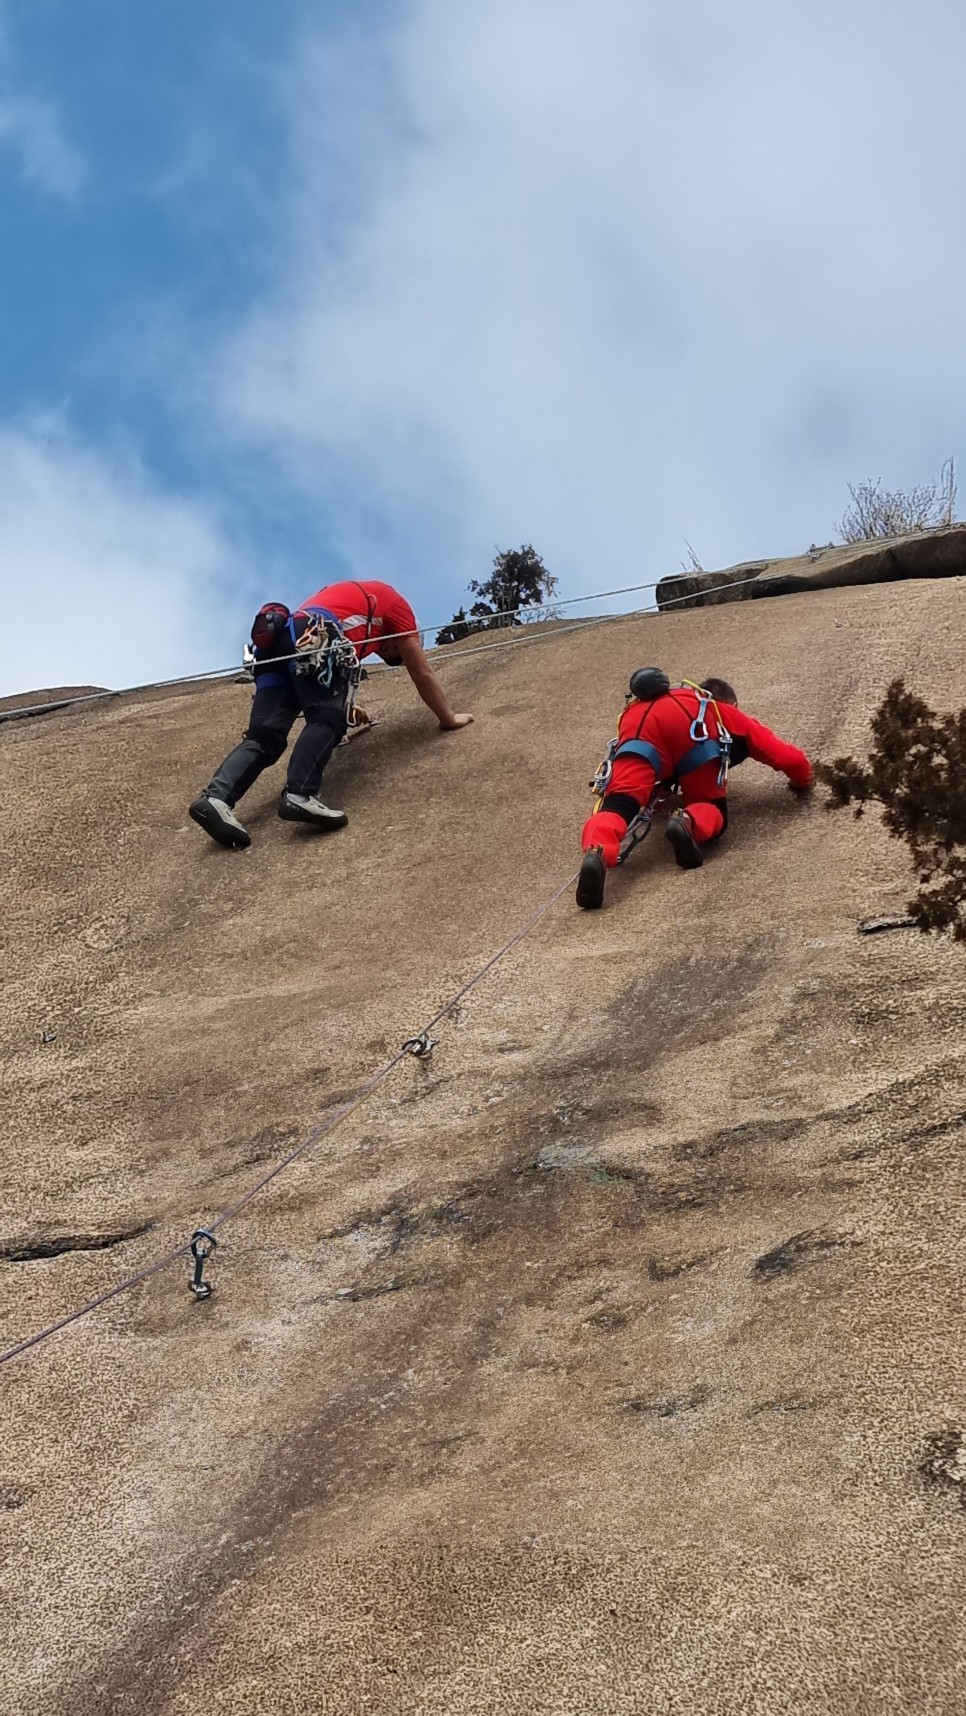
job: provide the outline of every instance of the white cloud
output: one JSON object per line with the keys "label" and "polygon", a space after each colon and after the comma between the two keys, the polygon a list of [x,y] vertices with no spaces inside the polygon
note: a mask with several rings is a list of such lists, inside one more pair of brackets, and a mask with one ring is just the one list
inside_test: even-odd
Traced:
{"label": "white cloud", "polygon": [[21,174],[26,181],[44,192],[71,202],[76,201],[87,179],[86,164],[80,150],[67,140],[57,106],[33,90],[18,61],[9,23],[9,8],[5,0],[0,0],[0,149],[5,145],[19,158]]}
{"label": "white cloud", "polygon": [[689,537],[708,565],[826,540],[847,500],[846,483],[882,471],[894,485],[931,477],[957,442],[966,360],[955,338],[965,257],[954,217],[966,154],[956,82],[966,20],[943,0],[925,0],[913,18],[903,0],[816,0],[810,8],[776,8],[770,0],[739,0],[725,12],[711,0],[600,0],[496,0],[469,10],[442,0],[412,0],[380,40],[305,38],[289,83],[294,180],[272,293],[256,306],[221,355],[216,388],[230,432],[267,452],[319,505],[335,543],[355,566],[453,590],[484,567],[494,545],[532,539],[571,591],[675,569]]}
{"label": "white cloud", "polygon": [[39,189],[69,201],[76,200],[84,186],[87,174],[84,160],[79,151],[67,142],[55,109],[49,102],[25,98],[0,97],[0,144],[8,144],[19,153],[23,178]]}
{"label": "white cloud", "polygon": [[226,650],[226,640],[243,634],[251,602],[246,589],[246,570],[227,542],[217,517],[203,503],[170,495],[149,478],[133,458],[84,449],[53,420],[0,429],[0,585],[4,590],[5,616],[0,638],[0,695],[73,682],[122,686],[230,664],[234,646]]}

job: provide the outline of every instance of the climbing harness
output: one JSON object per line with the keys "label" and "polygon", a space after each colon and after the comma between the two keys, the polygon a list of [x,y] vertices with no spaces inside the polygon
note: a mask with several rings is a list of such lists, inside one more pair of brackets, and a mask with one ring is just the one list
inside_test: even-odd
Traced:
{"label": "climbing harness", "polygon": [[[620,844],[617,861],[618,865],[623,864],[633,851],[648,835],[654,816],[675,794],[675,787],[658,779],[653,787],[650,797],[629,823]],[[595,795],[594,810],[598,811],[607,792],[617,751],[627,752],[627,747],[620,745],[619,735],[615,735],[609,743],[604,757],[590,785]],[[656,771],[661,765],[659,755],[653,746],[646,749],[654,755],[648,757]]]}
{"label": "climbing harness", "polygon": [[[720,788],[726,785],[733,740],[727,729],[717,702],[704,688],[686,679],[681,685],[699,695],[699,709],[688,731],[693,745],[673,768],[673,787],[685,775],[711,761],[719,761],[717,784]],[[595,811],[600,809],[600,804],[609,789],[614,763],[620,756],[634,756],[649,763],[659,780],[666,766],[658,748],[647,740],[640,738],[621,740],[619,730],[608,744],[605,755],[590,784],[595,796]],[[707,711],[710,705],[714,710],[718,731],[717,736],[711,736],[707,724]],[[643,701],[630,691],[625,699],[625,711],[631,702]],[[665,797],[672,788],[665,786],[663,792]]]}
{"label": "climbing harness", "polygon": [[[266,604],[256,617],[252,630],[253,647],[246,642],[243,649],[243,667],[256,681],[257,688],[284,687],[289,674],[311,675],[323,687],[341,698],[349,726],[365,725],[367,720],[363,711],[361,723],[357,723],[355,713],[358,688],[364,674],[355,646],[345,633],[337,616],[324,609],[312,609],[293,615],[280,604]],[[281,657],[258,653],[276,646],[287,633],[292,652]]]}
{"label": "climbing harness", "polygon": [[614,762],[618,755],[635,754],[649,762],[659,777],[664,766],[657,748],[643,740],[620,741],[620,721],[631,703],[648,700],[652,703],[667,692],[656,683],[657,677],[665,678],[659,670],[645,669],[643,673],[655,676],[655,682],[649,682],[648,688],[651,692],[649,699],[639,697],[634,688],[641,676],[640,672],[632,677],[630,689],[625,695],[624,706],[620,713],[615,734],[609,742],[603,759],[589,784],[595,796],[594,811],[598,811],[609,788]]}
{"label": "climbing harness", "polygon": [[633,691],[629,690],[625,695],[624,706],[618,717],[617,727],[613,737],[608,743],[604,756],[589,784],[595,798],[594,810],[598,812],[602,801],[608,790],[613,770],[614,759],[620,743],[619,727],[621,718],[632,701],[636,700]]}
{"label": "climbing harness", "polygon": [[[622,865],[633,851],[648,835],[654,815],[677,799],[680,778],[709,762],[718,761],[718,787],[726,785],[733,740],[725,725],[717,702],[706,689],[691,681],[683,680],[682,686],[697,693],[700,707],[688,730],[692,745],[673,769],[673,779],[661,779],[667,765],[656,746],[642,738],[621,740],[619,728],[612,739],[590,785],[595,797],[594,810],[598,812],[609,789],[615,761],[621,756],[634,756],[649,763],[657,777],[649,799],[629,823],[620,844],[617,863]],[[648,701],[652,703],[670,691],[669,685],[662,688],[660,681],[666,677],[655,669],[643,669],[633,675],[621,717],[631,703]],[[712,737],[707,724],[708,707],[714,710],[718,732]]]}

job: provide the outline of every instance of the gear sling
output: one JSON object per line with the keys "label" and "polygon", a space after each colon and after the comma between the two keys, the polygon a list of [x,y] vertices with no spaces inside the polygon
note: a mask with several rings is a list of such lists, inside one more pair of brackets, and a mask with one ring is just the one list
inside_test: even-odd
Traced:
{"label": "gear sling", "polygon": [[[310,674],[341,703],[349,721],[362,674],[355,647],[344,632],[339,618],[327,608],[313,608],[294,615],[282,604],[268,603],[259,611],[252,628],[252,641],[256,649],[246,661],[259,689],[286,689],[291,674]],[[291,654],[281,657],[278,667],[269,666],[273,658],[270,652],[284,641],[291,645]],[[265,651],[267,660],[258,654]]]}

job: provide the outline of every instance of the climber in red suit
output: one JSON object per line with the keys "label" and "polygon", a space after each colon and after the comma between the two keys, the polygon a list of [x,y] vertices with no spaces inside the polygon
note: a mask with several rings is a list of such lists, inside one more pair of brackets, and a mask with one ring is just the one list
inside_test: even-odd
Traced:
{"label": "climber in red suit", "polygon": [[750,758],[785,774],[793,790],[806,793],[815,782],[808,756],[737,707],[736,693],[727,682],[717,678],[706,679],[700,691],[688,685],[673,687],[660,668],[639,669],[631,679],[630,700],[620,719],[611,773],[598,808],[586,823],[582,837],[583,860],[575,899],[583,909],[598,909],[603,903],[606,869],[616,864],[621,841],[630,822],[648,801],[657,781],[677,784],[683,804],[669,816],[666,834],[680,868],[693,869],[703,864],[702,845],[720,837],[727,824],[727,768]]}

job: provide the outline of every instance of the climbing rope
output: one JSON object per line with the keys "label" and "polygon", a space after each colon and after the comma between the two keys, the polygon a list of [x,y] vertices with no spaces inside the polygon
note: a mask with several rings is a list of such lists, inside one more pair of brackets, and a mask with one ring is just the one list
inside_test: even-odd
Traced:
{"label": "climbing rope", "polygon": [[[122,696],[240,676],[245,671],[240,664],[191,675],[116,689],[99,690],[72,697],[0,711],[0,724],[59,711],[67,708]],[[583,621],[564,621],[559,625],[537,632],[525,626],[509,628],[515,635],[499,642],[454,649],[450,646],[434,646],[445,650],[444,662],[489,651],[539,642],[564,632],[620,622],[647,614],[658,616],[668,608],[694,599],[694,592],[666,599],[659,608],[643,608]],[[490,618],[508,618],[524,613],[532,614],[593,600],[602,600],[655,587],[653,582],[501,611]],[[714,586],[715,590],[733,589],[759,581],[759,574]],[[380,641],[386,643],[412,633],[385,634]],[[449,621],[420,629],[420,635],[439,630]],[[295,657],[272,657],[273,665],[283,663]],[[380,671],[379,663],[368,672]]]}
{"label": "climbing rope", "polygon": [[332,1133],[350,1115],[380,1086],[397,1066],[410,1054],[425,1060],[435,1044],[430,1034],[459,1004],[536,925],[576,881],[577,871],[558,886],[435,1014],[420,1031],[412,1036],[344,1102],[309,1132],[296,1147],[203,1228],[195,1229],[192,1237],[32,1335],[0,1353],[0,1365],[10,1362],[105,1304],[174,1264],[190,1253],[195,1264],[191,1288],[197,1298],[210,1297],[211,1285],[203,1279],[204,1263],[216,1246],[215,1233],[244,1210],[252,1200],[317,1143]]}

